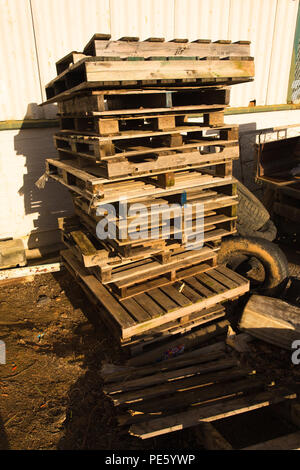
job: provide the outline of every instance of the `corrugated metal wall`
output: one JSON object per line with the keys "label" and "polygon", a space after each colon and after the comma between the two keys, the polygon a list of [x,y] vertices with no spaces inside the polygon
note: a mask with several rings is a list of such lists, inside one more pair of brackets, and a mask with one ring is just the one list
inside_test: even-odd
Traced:
{"label": "corrugated metal wall", "polygon": [[255,58],[256,74],[254,83],[239,85],[233,88],[231,106],[247,106],[250,100],[256,100],[256,105],[280,104],[286,101],[289,74],[298,6],[299,0],[0,0],[0,48],[2,60],[0,75],[0,95],[1,101],[0,120],[7,120],[29,118],[53,118],[55,113],[55,106],[41,108],[37,106],[45,97],[44,86],[56,75],[55,62],[72,50],[81,50],[95,32],[109,32],[114,40],[125,35],[133,35],[145,39],[150,36],[164,37],[169,40],[175,37],[185,37],[193,40],[198,38],[243,40],[250,40],[252,44],[252,54]]}

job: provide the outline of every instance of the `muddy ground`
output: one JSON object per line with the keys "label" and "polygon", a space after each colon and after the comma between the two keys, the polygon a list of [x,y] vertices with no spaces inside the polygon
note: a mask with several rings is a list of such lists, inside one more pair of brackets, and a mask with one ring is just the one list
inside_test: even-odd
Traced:
{"label": "muddy ground", "polygon": [[[59,273],[36,276],[33,282],[4,287],[0,291],[0,338],[6,345],[6,365],[0,365],[0,449],[50,450],[101,449],[105,450],[174,449],[192,449],[200,446],[194,428],[153,439],[141,441],[118,428],[115,409],[102,392],[100,368],[103,361],[121,363],[125,357],[116,342],[112,341],[108,331],[96,318],[92,306],[67,272],[63,270]],[[300,379],[298,369],[291,365],[289,353],[260,342],[254,342],[253,354],[246,360],[259,371],[266,370],[266,356],[268,360],[268,373],[275,371],[279,379],[299,387]],[[300,260],[295,255],[295,250],[287,251],[291,264],[292,276],[300,275]]]}

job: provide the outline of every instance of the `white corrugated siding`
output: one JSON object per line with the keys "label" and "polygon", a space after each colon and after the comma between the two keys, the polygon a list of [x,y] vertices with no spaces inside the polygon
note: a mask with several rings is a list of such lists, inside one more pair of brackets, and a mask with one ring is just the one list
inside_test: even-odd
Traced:
{"label": "white corrugated siding", "polygon": [[0,120],[31,118],[53,118],[56,111],[55,107],[40,108],[36,105],[45,98],[44,87],[56,75],[55,62],[73,50],[81,51],[92,35],[96,32],[106,32],[111,34],[114,40],[122,36],[138,36],[143,40],[150,36],[163,37],[169,40],[175,37],[187,38],[193,41],[197,38],[243,40],[251,40],[251,52],[255,59],[256,74],[254,83],[234,86],[232,91],[231,106],[247,106],[250,100],[256,100],[256,105],[278,104],[286,102],[288,82],[296,20],[299,0],[0,0],[0,48],[2,60],[0,75],[0,95],[1,101]]}

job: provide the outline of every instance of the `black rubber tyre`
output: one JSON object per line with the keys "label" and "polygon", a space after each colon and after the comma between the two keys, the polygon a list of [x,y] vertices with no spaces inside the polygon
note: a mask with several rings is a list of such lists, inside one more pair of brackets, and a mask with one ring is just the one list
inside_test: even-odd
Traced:
{"label": "black rubber tyre", "polygon": [[253,195],[242,183],[238,181],[237,184],[238,204],[237,211],[237,220],[239,225],[245,230],[257,231],[266,224],[270,217],[269,213],[260,200]]}
{"label": "black rubber tyre", "polygon": [[282,291],[285,287],[289,277],[288,262],[285,255],[279,247],[271,242],[260,238],[252,237],[241,237],[233,236],[223,240],[218,255],[218,263],[226,265],[232,269],[247,277],[240,269],[248,259],[251,265],[262,264],[264,272],[264,279],[259,285],[254,287],[251,284],[251,290],[266,295],[275,295]]}
{"label": "black rubber tyre", "polygon": [[246,228],[238,223],[237,224],[237,231],[240,236],[250,237],[256,237],[263,238],[263,239],[271,241],[271,242],[275,240],[277,235],[277,229],[275,225],[271,219],[269,219],[264,226],[260,228],[261,229],[255,231],[250,229],[247,226]]}

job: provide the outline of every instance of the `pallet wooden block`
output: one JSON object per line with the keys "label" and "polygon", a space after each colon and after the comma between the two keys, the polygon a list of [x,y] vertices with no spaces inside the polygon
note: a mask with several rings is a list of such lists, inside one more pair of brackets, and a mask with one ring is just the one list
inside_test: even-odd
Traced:
{"label": "pallet wooden block", "polygon": [[223,108],[229,105],[230,87],[215,86],[217,87],[193,87],[160,89],[130,89],[92,90],[75,94],[66,98],[58,103],[58,111],[59,115],[81,115],[88,114],[102,116],[123,116],[129,114],[167,113],[187,112],[195,113],[210,109]]}
{"label": "pallet wooden block", "polygon": [[130,299],[118,300],[113,293],[77,262],[76,258],[68,251],[63,251],[62,256],[66,266],[92,294],[98,303],[102,305],[107,312],[105,318],[109,317],[110,321],[118,332],[119,338],[123,340],[144,332],[162,324],[190,314],[244,294],[249,288],[249,282],[237,274],[224,267],[218,267],[210,270],[208,274],[202,274],[185,278],[184,285],[176,283],[170,285],[170,287],[181,294],[182,299],[190,299],[192,304],[182,307],[178,302],[167,295],[159,288],[154,288],[148,293],[142,293],[134,296]]}
{"label": "pallet wooden block", "polygon": [[[74,193],[76,193],[91,201],[91,207],[94,207],[101,203],[109,203],[117,201],[122,197],[126,197],[128,200],[141,197],[156,195],[168,195],[181,193],[188,188],[194,188],[199,187],[206,188],[229,183],[235,183],[235,179],[230,175],[221,175],[215,176],[208,173],[209,172],[191,171],[182,172],[179,170],[174,173],[174,184],[170,187],[162,188],[161,183],[156,175],[150,176],[144,179],[134,179],[130,176],[118,178],[112,182],[112,181],[99,175],[99,171],[96,165],[82,169],[79,166],[75,161],[71,160],[62,161],[54,159],[46,159],[46,173],[48,177],[61,183]],[[229,163],[221,164],[224,174]]]}

